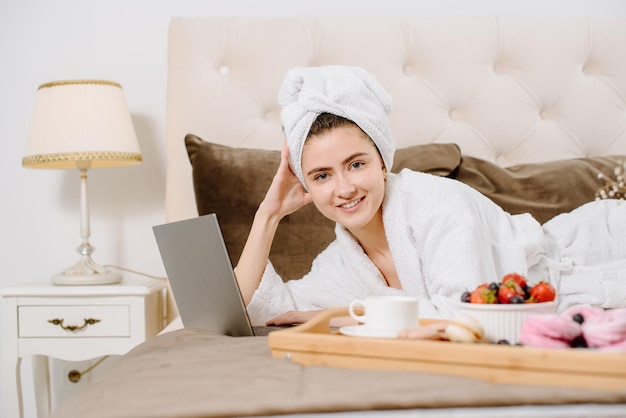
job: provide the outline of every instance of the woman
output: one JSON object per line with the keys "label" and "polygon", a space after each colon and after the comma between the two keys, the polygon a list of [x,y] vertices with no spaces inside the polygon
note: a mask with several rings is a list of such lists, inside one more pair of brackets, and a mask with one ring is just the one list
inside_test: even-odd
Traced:
{"label": "woman", "polygon": [[[375,294],[407,294],[419,297],[421,318],[449,318],[455,314],[462,292],[484,282],[496,281],[505,274],[513,272],[528,276],[529,281],[549,280],[557,289],[560,311],[573,304],[589,304],[609,308],[626,305],[626,288],[618,282],[626,280],[626,206],[612,200],[590,203],[566,215],[560,215],[542,227],[530,214],[511,215],[474,189],[457,181],[407,170],[397,174],[390,173],[395,149],[391,138],[387,115],[391,108],[391,98],[372,74],[355,67],[331,66],[294,69],[288,73],[280,91],[281,117],[286,137],[278,170],[268,191],[255,216],[248,239],[235,272],[247,309],[254,323],[283,324],[304,322],[321,309],[348,305],[350,301]],[[283,282],[267,259],[279,221],[311,201],[323,215],[336,222],[336,239],[314,261],[310,272],[301,279]]]}

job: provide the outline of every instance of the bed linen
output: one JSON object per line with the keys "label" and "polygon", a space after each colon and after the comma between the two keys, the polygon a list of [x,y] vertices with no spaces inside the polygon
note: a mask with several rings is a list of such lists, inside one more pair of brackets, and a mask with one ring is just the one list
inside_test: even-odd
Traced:
{"label": "bed linen", "polygon": [[412,414],[407,416],[430,416],[452,416],[471,407],[478,413],[484,407],[491,407],[483,414],[494,413],[493,407],[526,406],[520,412],[533,412],[534,416],[613,416],[618,411],[626,411],[626,390],[604,391],[535,386],[494,384],[480,380],[416,372],[352,370],[319,366],[304,367],[288,360],[272,358],[266,337],[231,337],[214,334],[200,329],[185,328],[154,337],[116,360],[105,373],[95,379],[74,400],[62,405],[51,418],[122,418],[262,416],[269,415],[353,412],[370,410]]}

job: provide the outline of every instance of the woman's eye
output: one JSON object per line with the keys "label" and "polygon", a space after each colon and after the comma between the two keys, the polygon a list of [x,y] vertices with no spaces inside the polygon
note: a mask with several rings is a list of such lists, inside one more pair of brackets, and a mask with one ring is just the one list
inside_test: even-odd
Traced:
{"label": "woman's eye", "polygon": [[351,164],[351,168],[355,168],[356,169],[360,168],[363,164],[362,162],[354,162]]}
{"label": "woman's eye", "polygon": [[328,178],[328,174],[324,173],[317,174],[314,178],[315,181],[323,181],[327,179]]}

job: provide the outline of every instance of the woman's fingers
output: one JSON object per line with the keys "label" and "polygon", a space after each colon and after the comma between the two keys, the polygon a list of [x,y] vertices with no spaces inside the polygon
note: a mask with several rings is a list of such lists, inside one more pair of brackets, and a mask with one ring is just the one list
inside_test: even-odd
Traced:
{"label": "woman's fingers", "polygon": [[288,144],[286,140],[284,140],[282,149],[281,154],[281,158],[284,159],[288,160],[289,155],[289,151]]}
{"label": "woman's fingers", "polygon": [[301,324],[307,321],[315,316],[315,315],[321,311],[289,311],[267,321],[265,325],[288,325]]}
{"label": "woman's fingers", "polygon": [[274,213],[278,213],[282,217],[290,214],[312,201],[310,194],[306,192],[297,178],[291,169],[289,163],[289,149],[286,142],[284,142],[282,151],[280,164],[270,186],[263,203],[263,208],[266,208]]}

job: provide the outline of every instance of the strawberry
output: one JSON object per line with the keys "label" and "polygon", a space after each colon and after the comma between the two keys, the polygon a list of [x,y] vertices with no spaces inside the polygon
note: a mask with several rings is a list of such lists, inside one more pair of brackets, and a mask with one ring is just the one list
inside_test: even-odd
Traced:
{"label": "strawberry", "polygon": [[483,283],[475,288],[471,293],[470,298],[470,303],[487,304],[493,304],[497,302],[496,292],[492,289],[490,289],[490,283]]}
{"label": "strawberry", "polygon": [[556,292],[553,286],[546,282],[541,281],[530,288],[530,296],[527,302],[535,302],[533,303],[541,302],[545,302],[554,301],[556,294]]}
{"label": "strawberry", "polygon": [[527,287],[527,283],[525,277],[516,273],[509,273],[511,274],[507,274],[502,278],[501,283],[504,283],[510,280],[511,280],[515,281],[524,291]]}
{"label": "strawberry", "polygon": [[500,287],[497,294],[498,301],[503,304],[507,304],[512,303],[511,300],[517,296],[524,298],[524,291],[521,287],[516,280],[512,278],[503,282]]}

